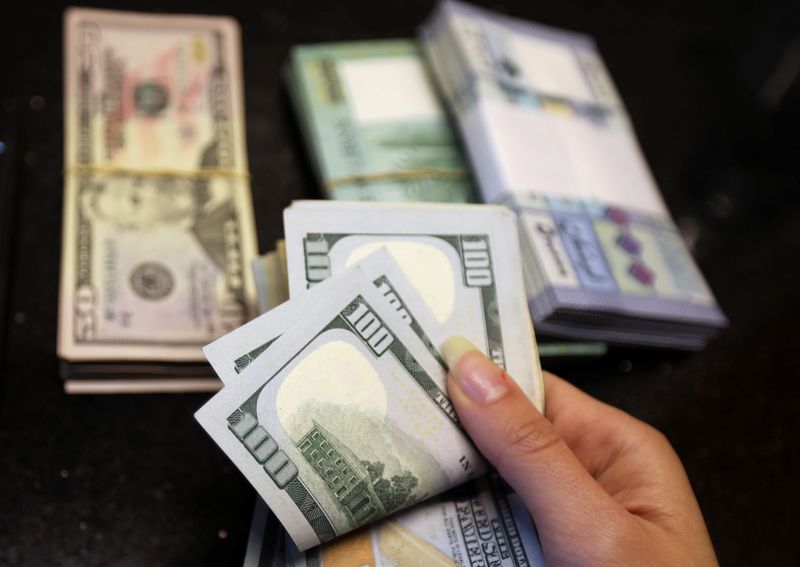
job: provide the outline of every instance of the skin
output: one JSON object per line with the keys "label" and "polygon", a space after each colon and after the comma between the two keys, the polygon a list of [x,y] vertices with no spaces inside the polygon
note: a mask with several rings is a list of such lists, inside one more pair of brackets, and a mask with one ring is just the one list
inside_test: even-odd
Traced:
{"label": "skin", "polygon": [[448,392],[462,423],[481,452],[520,495],[534,518],[548,567],[597,566],[714,566],[718,565],[703,517],[681,462],[664,435],[652,427],[622,411],[598,401],[554,375],[545,372],[546,416],[539,412],[511,378],[479,352],[471,349],[449,363]]}

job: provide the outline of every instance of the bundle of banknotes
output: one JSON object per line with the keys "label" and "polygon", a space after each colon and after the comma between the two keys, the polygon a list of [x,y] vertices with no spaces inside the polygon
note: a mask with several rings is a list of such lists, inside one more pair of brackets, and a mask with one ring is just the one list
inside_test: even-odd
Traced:
{"label": "bundle of banknotes", "polygon": [[[487,356],[505,368],[538,407],[543,408],[543,384],[526,302],[515,219],[507,208],[494,205],[443,205],[356,203],[307,201],[294,203],[284,214],[290,300],[206,346],[203,352],[226,386],[195,414],[200,423],[256,489],[296,546],[296,560],[302,561],[302,552],[393,514],[392,520],[371,526],[380,545],[372,549],[370,532],[359,532],[317,553],[337,555],[339,548],[381,554],[387,564],[404,553],[420,553],[444,563],[468,559],[474,553],[489,563],[493,553],[508,558],[539,553],[532,522],[513,494],[497,479],[480,479],[488,467],[463,430],[445,391],[446,365],[438,349],[447,337],[460,334],[475,343]],[[492,516],[498,527],[486,535],[474,531]],[[483,536],[495,542],[481,550],[470,543]],[[465,483],[472,483],[454,493],[446,492]],[[415,506],[439,494],[438,500]]]}
{"label": "bundle of banknotes", "polygon": [[286,83],[319,181],[327,197],[331,199],[365,201],[418,201],[469,202],[475,199],[468,169],[416,42],[412,40],[352,42],[299,46],[293,48],[285,72]]}
{"label": "bundle of banknotes", "polygon": [[257,313],[249,262],[257,253],[245,140],[239,31],[235,22],[227,18],[151,15],[71,8],[65,15],[65,184],[58,345],[67,392],[118,392],[212,390],[220,386],[202,357],[201,346],[251,319]]}
{"label": "bundle of banknotes", "polygon": [[505,203],[518,213],[527,293],[537,331],[558,336],[609,341],[615,343],[698,349],[727,322],[682,240],[666,208],[640,150],[628,116],[591,37],[517,20],[452,0],[444,0],[422,29],[420,39],[437,83],[456,122],[469,155],[481,197],[485,202]]}

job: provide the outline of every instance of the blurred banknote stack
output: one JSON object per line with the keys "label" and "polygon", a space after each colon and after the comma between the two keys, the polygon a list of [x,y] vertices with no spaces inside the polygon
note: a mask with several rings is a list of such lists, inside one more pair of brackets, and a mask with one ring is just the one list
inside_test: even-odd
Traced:
{"label": "blurred banknote stack", "polygon": [[325,195],[335,200],[469,202],[474,198],[468,171],[453,131],[436,92],[416,42],[412,40],[391,40],[297,46],[292,50],[285,74],[286,83],[292,99],[311,160]]}
{"label": "blurred banknote stack", "polygon": [[219,385],[199,350],[206,343],[246,322],[256,311],[249,263],[257,251],[248,174],[238,26],[227,18],[162,16],[75,9],[65,16],[65,184],[58,350],[67,392],[176,391],[217,389]]}
{"label": "blurred banknote stack", "polygon": [[727,322],[672,221],[639,148],[628,116],[592,38],[503,16],[465,4],[448,0],[442,3],[421,30],[421,42],[446,103],[457,122],[471,161],[480,196],[485,202],[504,203],[517,212],[529,304],[537,333],[626,344],[699,349]]}

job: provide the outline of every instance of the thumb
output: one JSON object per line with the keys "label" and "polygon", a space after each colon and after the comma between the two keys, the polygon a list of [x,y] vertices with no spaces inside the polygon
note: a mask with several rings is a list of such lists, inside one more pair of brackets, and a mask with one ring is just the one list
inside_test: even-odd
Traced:
{"label": "thumb", "polygon": [[598,518],[612,518],[622,510],[591,476],[555,430],[551,422],[538,411],[516,383],[500,368],[479,352],[472,343],[460,336],[452,336],[443,343],[441,351],[450,368],[447,380],[448,393],[462,423],[477,447],[520,496],[535,519],[540,535],[559,538],[568,537],[590,538],[595,528],[607,530],[607,526],[598,525]]}

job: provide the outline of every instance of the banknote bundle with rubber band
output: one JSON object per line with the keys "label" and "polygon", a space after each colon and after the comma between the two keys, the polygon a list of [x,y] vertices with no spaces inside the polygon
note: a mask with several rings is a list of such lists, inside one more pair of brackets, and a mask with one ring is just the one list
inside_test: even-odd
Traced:
{"label": "banknote bundle with rubber band", "polygon": [[411,39],[301,45],[294,47],[285,70],[285,78],[312,163],[325,195],[335,200],[469,202],[475,199],[470,174],[453,130],[430,76],[417,43]]}
{"label": "banknote bundle with rubber band", "polygon": [[238,25],[231,18],[151,15],[71,8],[65,15],[65,186],[58,349],[67,392],[126,392],[216,390],[220,386],[202,357],[201,346],[252,318],[257,312],[249,263],[257,251],[248,172]]}
{"label": "banknote bundle with rubber band", "polygon": [[[481,480],[488,467],[467,436],[446,393],[447,367],[438,349],[446,337],[457,334],[471,339],[484,353],[505,368],[537,406],[543,408],[543,385],[525,298],[514,214],[502,206],[385,204],[300,201],[285,211],[286,253],[291,299],[205,347],[204,353],[226,386],[195,414],[199,422],[247,478],[301,552],[336,538],[337,543],[318,552],[330,556],[343,548],[381,555],[386,562],[415,550],[429,555],[433,564],[449,564],[474,552],[490,563],[492,552],[473,549],[467,524],[486,514],[502,518],[493,537],[497,548],[514,548],[522,556],[540,553],[533,525],[514,494],[495,476]],[[449,537],[441,513],[466,524],[460,538]],[[368,530],[338,539],[370,524],[379,543],[373,550]],[[446,491],[469,482],[457,494]],[[373,524],[391,515],[392,521]]]}

